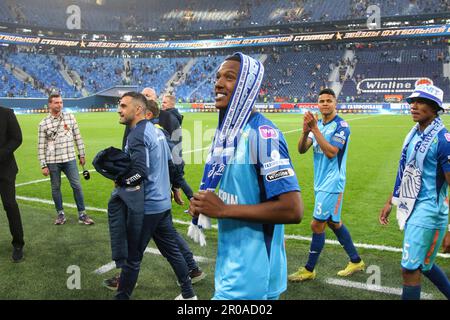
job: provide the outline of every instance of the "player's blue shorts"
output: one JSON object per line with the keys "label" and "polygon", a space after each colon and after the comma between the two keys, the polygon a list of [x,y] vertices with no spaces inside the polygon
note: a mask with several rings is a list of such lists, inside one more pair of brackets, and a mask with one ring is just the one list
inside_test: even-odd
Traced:
{"label": "player's blue shorts", "polygon": [[326,221],[331,220],[336,223],[339,223],[341,219],[341,213],[343,193],[331,193],[319,191],[315,193],[315,204],[313,216],[315,220],[322,221]]}
{"label": "player's blue shorts", "polygon": [[403,252],[401,265],[404,269],[411,270],[416,270],[420,268],[423,271],[429,271],[432,267],[447,230],[446,227],[439,229],[430,229],[406,224],[403,245]]}

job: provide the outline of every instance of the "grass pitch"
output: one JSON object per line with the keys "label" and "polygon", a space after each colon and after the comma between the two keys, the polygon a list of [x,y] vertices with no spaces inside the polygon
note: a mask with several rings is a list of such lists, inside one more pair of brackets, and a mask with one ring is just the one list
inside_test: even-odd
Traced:
{"label": "grass pitch", "polygon": [[[114,274],[114,269],[102,275],[93,272],[111,261],[107,218],[104,210],[113,187],[112,182],[92,171],[90,181],[82,180],[86,206],[94,208],[88,212],[97,223],[93,226],[78,225],[76,218],[76,209],[65,207],[68,223],[63,226],[53,226],[55,214],[53,204],[38,203],[36,199],[51,201],[50,181],[43,181],[37,157],[37,125],[44,115],[18,115],[25,141],[15,154],[20,170],[17,179],[17,196],[31,200],[19,200],[25,232],[25,261],[19,264],[10,263],[10,237],[5,214],[0,214],[0,289],[0,299],[110,299],[113,293],[101,286],[101,280]],[[402,141],[413,124],[410,116],[374,115],[355,115],[341,115],[349,122],[351,133],[347,166],[347,181],[343,202],[342,217],[356,243],[402,248],[402,233],[398,230],[393,213],[390,226],[381,226],[378,222],[378,214],[393,187]],[[337,245],[327,244],[317,265],[318,277],[315,281],[297,284],[288,283],[288,289],[281,299],[400,299],[388,289],[401,289],[400,259],[402,253],[360,248],[359,252],[366,264],[379,267],[382,290],[378,292],[354,288],[356,283],[365,284],[372,274],[360,273],[344,280],[352,281],[338,285],[329,283],[336,277],[336,272],[346,265],[348,259],[343,249]],[[286,225],[286,234],[307,237],[311,236],[309,225],[311,220],[314,200],[312,151],[300,156],[296,151],[303,116],[296,114],[267,114],[269,118],[284,132],[299,181],[305,206],[305,217],[299,225]],[[217,122],[217,114],[203,113],[186,113],[183,125],[183,148],[186,165],[186,179],[194,189],[198,187],[203,170],[201,162]],[[86,147],[88,169],[93,169],[91,162],[97,152],[110,146],[120,147],[124,127],[118,124],[118,116],[114,113],[87,113],[76,115]],[[146,253],[133,299],[172,299],[180,293],[174,274],[163,257]],[[290,274],[306,262],[310,243],[303,240],[287,240],[288,270]],[[214,263],[199,263],[209,276],[194,286],[200,299],[211,299],[213,292]],[[216,230],[207,231],[207,246],[202,248],[188,240],[194,255],[215,259],[216,250]],[[81,274],[81,289],[69,290],[66,285],[71,274],[66,271],[72,265],[79,266]],[[190,221],[190,217],[182,211],[188,206],[179,206],[174,203],[173,214],[177,221]],[[437,300],[444,298],[428,281],[424,279],[423,290]],[[63,179],[63,194],[65,204],[74,203],[71,190],[67,180]],[[450,259],[439,257],[436,262],[446,271],[450,273]],[[182,235],[186,235],[187,225],[178,223],[176,227]],[[334,234],[327,229],[327,239],[335,239]],[[444,121],[450,128],[450,119],[445,116]]]}

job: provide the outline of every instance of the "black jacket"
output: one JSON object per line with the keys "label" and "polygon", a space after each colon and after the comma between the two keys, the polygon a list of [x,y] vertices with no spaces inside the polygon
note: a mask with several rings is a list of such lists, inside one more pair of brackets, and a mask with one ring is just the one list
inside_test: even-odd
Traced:
{"label": "black jacket", "polygon": [[14,151],[22,144],[22,134],[21,129],[13,110],[11,109],[0,107],[0,178],[13,178],[17,174],[18,170],[14,155]]}
{"label": "black jacket", "polygon": [[107,178],[117,182],[120,182],[121,179],[129,173],[131,166],[131,160],[128,154],[119,149],[112,147],[110,147],[97,153],[97,154],[94,158],[92,163],[97,172]]}
{"label": "black jacket", "polygon": [[168,132],[171,137],[173,133],[173,132],[181,127],[183,119],[183,117],[176,108],[170,108],[172,109],[162,110],[160,111],[159,120],[159,124]]}

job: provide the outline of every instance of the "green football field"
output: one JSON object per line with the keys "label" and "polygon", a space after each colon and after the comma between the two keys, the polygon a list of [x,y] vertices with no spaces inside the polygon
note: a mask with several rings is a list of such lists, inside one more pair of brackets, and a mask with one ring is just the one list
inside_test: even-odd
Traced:
{"label": "green football field", "polygon": [[[15,154],[20,170],[17,179],[17,194],[22,214],[26,242],[24,262],[17,264],[11,263],[10,237],[5,213],[0,214],[0,299],[112,299],[113,293],[101,285],[102,280],[113,275],[115,271],[108,266],[111,260],[106,210],[113,183],[95,172],[91,172],[91,180],[82,182],[88,212],[97,223],[92,226],[78,225],[71,188],[63,178],[63,192],[68,222],[62,226],[53,226],[55,213],[51,197],[50,182],[41,175],[37,153],[37,127],[44,115],[18,115],[24,142]],[[342,279],[335,274],[347,264],[347,257],[331,231],[327,230],[327,243],[317,266],[318,277],[311,282],[290,284],[280,299],[400,299],[401,275],[400,269],[402,234],[398,229],[394,211],[389,227],[378,225],[378,214],[392,189],[403,139],[413,124],[409,116],[377,115],[343,115],[349,122],[351,133],[347,166],[347,180],[342,212],[343,221],[349,229],[363,259],[368,267],[368,273],[361,273]],[[295,114],[267,114],[269,118],[284,132],[299,181],[305,206],[305,217],[299,225],[286,225],[286,242],[289,274],[306,262],[309,248],[310,226],[314,200],[312,151],[300,156],[296,151],[303,116]],[[183,149],[186,166],[186,179],[194,189],[199,185],[203,169],[202,163],[217,122],[217,114],[205,113],[186,113],[183,125]],[[175,276],[165,259],[150,249],[144,259],[133,299],[172,299],[180,293]],[[117,113],[84,113],[76,115],[86,147],[88,168],[92,171],[91,161],[97,152],[110,146],[120,147],[124,127],[119,124]],[[217,233],[214,229],[207,232],[207,247],[200,247],[188,239],[192,251],[201,260],[200,265],[209,276],[194,286],[199,299],[211,299],[214,289],[213,275]],[[185,237],[190,216],[182,212],[188,207],[174,204],[173,209],[177,229]],[[439,299],[445,298],[425,279],[422,287],[426,298]],[[73,265],[80,270],[80,289],[69,289],[67,283],[73,283]],[[450,274],[450,256],[441,254],[436,261],[446,272]],[[450,128],[450,118],[444,117],[444,121]]]}

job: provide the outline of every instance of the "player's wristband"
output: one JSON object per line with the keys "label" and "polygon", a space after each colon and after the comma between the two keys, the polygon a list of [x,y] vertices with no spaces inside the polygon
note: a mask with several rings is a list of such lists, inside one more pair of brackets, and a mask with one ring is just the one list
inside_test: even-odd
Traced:
{"label": "player's wristband", "polygon": [[450,223],[448,226],[448,232],[450,232]]}

